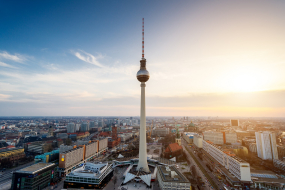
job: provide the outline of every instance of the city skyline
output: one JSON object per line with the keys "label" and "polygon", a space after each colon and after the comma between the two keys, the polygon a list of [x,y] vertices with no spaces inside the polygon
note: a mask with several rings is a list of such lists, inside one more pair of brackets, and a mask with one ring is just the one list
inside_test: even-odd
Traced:
{"label": "city skyline", "polygon": [[0,44],[0,98],[0,116],[139,116],[140,94],[135,76],[141,55],[141,17],[146,19],[146,43],[145,53],[148,60],[148,69],[151,70],[152,80],[147,84],[146,99],[146,116],[210,116],[285,117],[285,81],[284,70],[285,14],[283,9],[285,2],[250,2],[246,1],[232,2],[164,2],[130,2],[122,3],[63,1],[52,4],[47,1],[37,2],[19,2],[15,3],[0,1],[0,19],[2,24]]}

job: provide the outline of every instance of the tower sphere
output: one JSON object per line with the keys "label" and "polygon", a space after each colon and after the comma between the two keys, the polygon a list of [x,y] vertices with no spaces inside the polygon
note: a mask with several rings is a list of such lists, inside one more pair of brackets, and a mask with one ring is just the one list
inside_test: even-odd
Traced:
{"label": "tower sphere", "polygon": [[140,68],[140,69],[137,73],[137,77],[138,81],[143,82],[147,82],[150,76],[149,73],[146,69],[146,59],[142,59],[140,62],[141,63]]}

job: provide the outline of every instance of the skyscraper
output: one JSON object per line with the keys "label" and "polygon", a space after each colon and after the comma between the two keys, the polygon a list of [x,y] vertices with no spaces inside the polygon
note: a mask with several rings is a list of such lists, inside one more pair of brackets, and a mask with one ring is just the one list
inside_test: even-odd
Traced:
{"label": "skyscraper", "polygon": [[89,128],[92,129],[90,128],[95,128],[95,122],[94,121],[90,121]]}
{"label": "skyscraper", "polygon": [[276,137],[275,133],[269,131],[266,131],[262,132],[255,132],[256,140],[256,144],[258,156],[259,157],[264,160],[269,160],[278,159],[278,153],[276,143]]}
{"label": "skyscraper", "polygon": [[149,173],[149,169],[147,161],[147,157],[146,138],[146,121],[145,102],[145,90],[146,84],[145,84],[148,80],[150,76],[148,71],[146,69],[146,60],[144,57],[144,20],[143,18],[142,37],[142,58],[140,61],[140,69],[137,73],[137,78],[141,83],[141,101],[140,120],[140,135],[139,154],[139,160],[137,168],[137,170],[141,170]]}
{"label": "skyscraper", "polygon": [[75,124],[73,123],[68,123],[67,128],[67,133],[72,133],[76,132]]}

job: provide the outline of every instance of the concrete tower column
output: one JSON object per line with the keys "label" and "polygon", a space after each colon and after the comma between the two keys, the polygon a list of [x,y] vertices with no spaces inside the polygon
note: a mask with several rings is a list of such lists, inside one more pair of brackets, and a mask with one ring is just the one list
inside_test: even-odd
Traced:
{"label": "concrete tower column", "polygon": [[146,172],[149,172],[149,169],[147,161],[147,157],[146,132],[146,120],[145,101],[145,82],[141,82],[141,101],[140,120],[140,135],[139,154],[139,161],[137,169],[138,171],[140,168],[144,168],[142,170]]}

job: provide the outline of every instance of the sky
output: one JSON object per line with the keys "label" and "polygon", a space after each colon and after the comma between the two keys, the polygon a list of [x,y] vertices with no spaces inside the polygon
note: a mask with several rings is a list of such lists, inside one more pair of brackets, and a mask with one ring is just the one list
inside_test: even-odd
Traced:
{"label": "sky", "polygon": [[285,1],[228,1],[224,0],[202,1],[125,1],[95,1],[91,0],[79,1],[70,0],[14,1],[0,0],[0,116],[140,116],[140,84],[136,79],[141,57],[141,42],[142,18],[145,18],[145,56],[150,79],[146,84],[146,116],[214,116],[243,117],[285,117]]}

